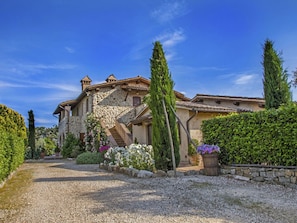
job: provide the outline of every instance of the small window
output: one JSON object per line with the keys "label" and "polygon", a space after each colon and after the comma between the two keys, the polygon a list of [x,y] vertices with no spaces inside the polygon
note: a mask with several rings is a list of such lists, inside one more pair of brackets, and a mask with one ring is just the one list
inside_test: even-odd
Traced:
{"label": "small window", "polygon": [[133,106],[137,106],[141,104],[141,98],[139,97],[133,97]]}

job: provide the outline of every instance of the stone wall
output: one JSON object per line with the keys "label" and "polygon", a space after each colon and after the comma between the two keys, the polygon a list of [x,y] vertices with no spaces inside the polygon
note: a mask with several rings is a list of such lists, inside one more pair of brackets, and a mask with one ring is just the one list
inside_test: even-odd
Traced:
{"label": "stone wall", "polygon": [[254,165],[237,165],[233,166],[222,166],[221,169],[221,173],[224,174],[228,174],[233,176],[237,176],[238,179],[245,180],[250,180],[258,182],[267,182],[280,184],[285,185],[293,185],[297,186],[297,167],[272,166]]}
{"label": "stone wall", "polygon": [[77,116],[71,116],[69,120],[69,132],[73,133],[75,136],[75,137],[79,138],[80,136],[80,134],[82,127],[81,123],[82,125],[81,117]]}
{"label": "stone wall", "polygon": [[123,90],[118,86],[114,88],[99,89],[101,90],[93,94],[93,111],[95,115],[103,120],[105,124],[109,129],[115,125],[115,120],[121,118],[121,121],[125,123],[130,121],[135,115],[134,108],[132,102],[131,96],[127,92]]}

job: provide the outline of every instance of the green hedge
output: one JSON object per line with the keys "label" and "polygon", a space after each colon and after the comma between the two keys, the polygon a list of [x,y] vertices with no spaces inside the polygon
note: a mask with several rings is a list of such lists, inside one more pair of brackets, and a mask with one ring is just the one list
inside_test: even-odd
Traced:
{"label": "green hedge", "polygon": [[103,153],[96,152],[92,152],[88,151],[89,152],[85,152],[77,156],[76,161],[77,164],[99,164],[104,161]]}
{"label": "green hedge", "polygon": [[203,141],[207,144],[217,144],[221,149],[220,160],[222,164],[263,164],[272,165],[297,166],[297,108],[294,104],[290,106],[284,107],[277,110],[268,110],[259,112],[235,114],[228,116],[220,117],[202,122]]}
{"label": "green hedge", "polygon": [[25,123],[23,118],[20,114],[5,106],[0,104],[0,182],[4,180],[12,172],[20,165],[24,162],[25,148],[27,138],[26,129]]}

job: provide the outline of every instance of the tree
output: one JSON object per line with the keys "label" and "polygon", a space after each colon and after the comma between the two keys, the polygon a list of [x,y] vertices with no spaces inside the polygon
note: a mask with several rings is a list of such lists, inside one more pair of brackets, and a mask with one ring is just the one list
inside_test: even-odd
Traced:
{"label": "tree", "polygon": [[292,83],[294,87],[297,87],[297,67],[296,69],[293,73],[293,78]]}
{"label": "tree", "polygon": [[28,118],[29,124],[29,145],[31,149],[31,156],[32,160],[34,158],[35,146],[35,124],[34,115],[32,110],[30,110],[29,112],[28,110],[29,120]]}
{"label": "tree", "polygon": [[46,152],[46,154],[51,155],[49,154],[53,154],[56,147],[56,144],[55,143],[51,138],[47,137],[45,138],[44,139],[44,148]]}
{"label": "tree", "polygon": [[150,95],[147,103],[151,111],[152,117],[152,143],[154,151],[154,155],[155,163],[156,168],[165,171],[173,169],[172,157],[171,153],[170,140],[168,136],[168,129],[166,125],[165,115],[163,109],[162,100],[164,100],[167,112],[170,125],[170,130],[172,135],[172,139],[174,147],[174,151],[176,163],[177,167],[180,161],[178,132],[175,115],[171,108],[172,107],[175,111],[175,106],[176,100],[175,95],[173,89],[174,84],[171,78],[168,67],[166,59],[163,51],[161,43],[157,41],[154,43],[154,47],[152,57],[150,60],[151,72],[151,82],[149,92]]}
{"label": "tree", "polygon": [[273,46],[273,42],[267,39],[264,46],[263,61],[264,72],[263,77],[264,96],[265,100],[265,108],[268,109],[275,108],[279,108],[283,104],[289,104],[292,100],[292,98],[290,90],[290,86],[288,82],[288,75],[286,70],[284,70],[282,65],[283,61],[280,55],[274,50]]}

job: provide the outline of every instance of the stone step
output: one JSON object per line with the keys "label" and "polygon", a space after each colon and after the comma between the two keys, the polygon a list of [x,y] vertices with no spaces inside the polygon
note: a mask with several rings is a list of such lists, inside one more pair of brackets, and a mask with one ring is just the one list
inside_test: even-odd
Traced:
{"label": "stone step", "polygon": [[116,129],[115,128],[114,126],[113,128],[109,129],[110,132],[114,139],[118,145],[118,146],[122,147],[126,146],[125,142],[124,141],[118,133]]}

